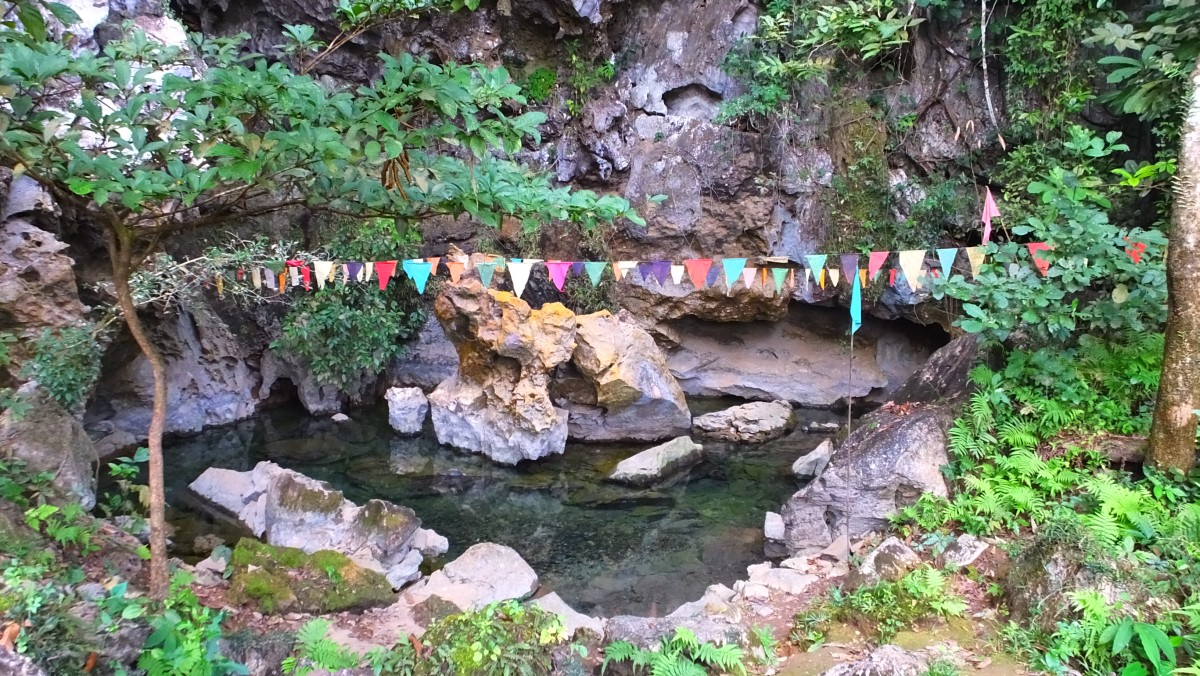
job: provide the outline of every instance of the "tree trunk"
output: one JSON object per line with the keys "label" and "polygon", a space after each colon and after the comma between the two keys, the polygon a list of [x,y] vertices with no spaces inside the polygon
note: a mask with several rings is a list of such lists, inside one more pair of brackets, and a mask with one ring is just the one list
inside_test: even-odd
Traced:
{"label": "tree trunk", "polygon": [[1162,371],[1146,462],[1157,468],[1175,468],[1188,472],[1195,464],[1197,419],[1194,409],[1200,409],[1200,60],[1191,77],[1190,103],[1183,129],[1167,264],[1168,290],[1168,315]]}
{"label": "tree trunk", "polygon": [[130,285],[130,278],[135,264],[132,259],[132,244],[128,233],[122,233],[119,228],[109,233],[109,252],[111,257],[117,300],[128,329],[151,366],[154,386],[152,413],[148,434],[148,476],[149,486],[150,568],[149,591],[152,598],[162,601],[167,595],[169,586],[166,539],[165,503],[162,440],[167,410],[167,388],[164,362],[161,354],[153,344],[138,316]]}

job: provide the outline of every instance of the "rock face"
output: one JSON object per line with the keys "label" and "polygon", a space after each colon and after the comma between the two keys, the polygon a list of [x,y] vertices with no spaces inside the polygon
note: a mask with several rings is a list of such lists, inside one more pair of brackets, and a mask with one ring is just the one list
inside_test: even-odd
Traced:
{"label": "rock face", "polygon": [[919,402],[955,402],[967,396],[971,390],[968,377],[970,371],[988,356],[980,348],[977,337],[972,334],[966,334],[955,339],[935,352],[902,386],[893,393],[893,399],[896,403]]}
{"label": "rock face", "polygon": [[482,543],[471,546],[459,557],[406,591],[403,596],[412,604],[422,603],[433,596],[452,603],[462,610],[474,610],[496,601],[526,598],[538,589],[538,577],[531,567],[510,547],[492,543]]}
{"label": "rock face", "polygon": [[869,317],[856,335],[853,374],[850,370],[848,345],[844,337],[847,325],[845,311],[806,306],[794,308],[779,322],[755,322],[733,325],[708,323],[688,318],[665,323],[679,343],[668,355],[668,364],[686,394],[697,396],[730,396],[759,401],[783,400],[805,407],[829,407],[849,396],[860,398],[876,393],[882,396],[900,386],[929,355],[928,347]]}
{"label": "rock face", "polygon": [[296,548],[307,553],[328,550],[343,553],[363,567],[401,578],[410,576],[413,562],[410,555],[421,522],[410,509],[373,498],[360,507],[345,499],[342,493],[323,483],[269,462],[260,462],[252,471],[243,472],[214,468],[208,469],[189,486],[191,492],[202,499],[201,505],[234,522],[271,545]]}
{"label": "rock face", "polygon": [[96,500],[93,468],[98,459],[95,447],[79,422],[35,382],[28,382],[16,392],[29,406],[22,416],[15,416],[11,410],[0,415],[0,446],[5,456],[23,460],[31,473],[48,472],[53,474],[52,485],[60,500],[77,501],[86,509],[93,509]]}
{"label": "rock face", "polygon": [[430,314],[419,332],[405,347],[403,354],[391,363],[388,370],[389,382],[395,386],[417,387],[425,391],[431,391],[442,382],[455,374],[459,364],[458,355],[453,345],[447,338],[436,317]]}
{"label": "rock face", "polygon": [[439,442],[485,455],[507,465],[564,451],[567,434],[567,412],[554,406],[548,391],[551,370],[571,358],[576,330],[575,315],[557,302],[533,311],[526,302],[507,292],[486,290],[474,279],[455,285],[446,285],[434,304],[436,315],[450,341],[457,347],[460,361],[458,371],[428,396]]}
{"label": "rock face", "polygon": [[948,463],[946,433],[954,419],[948,408],[924,407],[904,415],[879,411],[861,420],[851,434],[835,452],[828,466],[815,480],[793,496],[784,506],[782,513],[786,528],[786,544],[791,553],[810,553],[823,549],[848,530],[851,539],[872,531],[886,530],[889,517],[927,492],[942,496],[948,493],[939,467]]}
{"label": "rock face", "polygon": [[670,441],[637,454],[620,462],[608,477],[612,481],[638,487],[663,484],[667,483],[679,473],[699,463],[703,458],[703,447],[687,437],[679,437]]}
{"label": "rock face", "polygon": [[578,405],[572,407],[569,419],[569,434],[572,438],[593,441],[630,440],[653,441],[686,433],[691,423],[691,416],[683,392],[668,368],[663,355],[649,334],[630,320],[604,312],[579,317],[572,362],[594,391],[594,406]]}
{"label": "rock face", "polygon": [[735,442],[761,443],[782,436],[795,427],[792,405],[785,401],[773,401],[771,402],[755,402],[700,416],[693,421],[693,428],[700,437]]}
{"label": "rock face", "polygon": [[787,316],[790,297],[787,293],[775,294],[772,281],[768,286],[755,285],[749,289],[740,283],[736,283],[732,291],[727,291],[722,272],[715,284],[699,290],[686,278],[682,284],[667,283],[660,286],[657,281],[631,274],[620,281],[616,295],[621,306],[634,315],[656,323],[687,317],[717,322],[777,321]]}
{"label": "rock face", "polygon": [[427,398],[419,388],[390,388],[385,395],[389,412],[389,423],[393,430],[403,435],[414,435],[420,433],[428,414],[429,406]]}

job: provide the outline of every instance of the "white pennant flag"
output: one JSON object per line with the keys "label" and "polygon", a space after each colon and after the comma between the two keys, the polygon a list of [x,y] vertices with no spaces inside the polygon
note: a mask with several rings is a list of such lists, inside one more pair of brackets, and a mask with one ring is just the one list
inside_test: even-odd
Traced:
{"label": "white pennant flag", "polygon": [[840,278],[840,271],[836,268],[831,267],[828,270],[832,286],[835,287],[838,285]]}
{"label": "white pennant flag", "polygon": [[509,261],[507,266],[514,292],[518,297],[522,296],[524,289],[527,285],[533,264],[533,261],[528,260],[520,262]]}
{"label": "white pennant flag", "polygon": [[363,268],[363,276],[359,278],[361,282],[369,282],[373,276],[374,268],[374,262],[365,262]]}
{"label": "white pennant flag", "polygon": [[909,250],[905,251],[900,251],[898,255],[900,265],[910,289],[915,293],[921,286],[920,278],[926,252],[923,250]]}
{"label": "white pennant flag", "polygon": [[251,267],[251,279],[253,288],[257,289],[261,289],[262,283],[260,272],[260,268],[256,267]]}
{"label": "white pennant flag", "polygon": [[746,289],[751,289],[753,286],[755,276],[757,272],[757,268],[753,267],[747,267],[743,269],[742,274],[743,283]]}
{"label": "white pennant flag", "polygon": [[682,282],[683,276],[685,272],[685,266],[681,265],[671,265],[671,277],[675,285],[680,285]]}
{"label": "white pennant flag", "polygon": [[313,264],[314,271],[318,288],[323,289],[332,269],[333,265],[333,261],[314,261]]}

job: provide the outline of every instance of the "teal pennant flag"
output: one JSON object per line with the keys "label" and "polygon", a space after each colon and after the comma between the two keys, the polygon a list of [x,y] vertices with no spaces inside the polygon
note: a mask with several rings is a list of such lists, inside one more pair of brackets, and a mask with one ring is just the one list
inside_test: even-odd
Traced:
{"label": "teal pennant flag", "polygon": [[949,279],[951,275],[953,266],[958,252],[958,248],[940,248],[936,250],[942,270],[943,279]]}
{"label": "teal pennant flag", "polygon": [[475,266],[478,270],[481,282],[484,288],[489,288],[491,284],[494,273],[497,267],[497,263],[490,262],[488,263],[480,263]]}
{"label": "teal pennant flag", "polygon": [[585,262],[584,265],[586,272],[594,288],[600,284],[602,274],[609,263],[601,261],[599,262]]}
{"label": "teal pennant flag", "polygon": [[776,293],[781,293],[786,278],[789,271],[788,268],[783,268],[773,267],[771,271],[775,285]]}
{"label": "teal pennant flag", "polygon": [[850,332],[852,336],[860,327],[862,323],[862,298],[861,277],[856,265],[853,275],[852,292],[850,307],[851,327]]}
{"label": "teal pennant flag", "polygon": [[432,265],[429,261],[415,260],[404,260],[402,266],[404,271],[413,281],[419,293],[423,294],[428,280],[432,271]]}
{"label": "teal pennant flag", "polygon": [[733,285],[741,274],[747,262],[747,258],[727,258],[723,260],[723,265],[727,289],[727,293],[731,292]]}
{"label": "teal pennant flag", "polygon": [[815,280],[821,280],[821,270],[823,270],[826,264],[827,259],[827,255],[823,254],[815,254],[813,255],[806,255],[806,259],[813,278]]}

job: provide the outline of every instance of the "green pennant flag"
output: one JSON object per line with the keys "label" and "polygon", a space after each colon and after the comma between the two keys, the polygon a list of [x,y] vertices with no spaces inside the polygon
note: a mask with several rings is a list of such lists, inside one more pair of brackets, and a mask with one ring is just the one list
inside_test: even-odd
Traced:
{"label": "green pennant flag", "polygon": [[776,267],[770,269],[775,283],[776,293],[781,293],[786,278],[789,271],[788,268],[780,268]]}
{"label": "green pennant flag", "polygon": [[479,272],[481,282],[484,288],[489,288],[497,265],[496,263],[481,263],[476,265]]}
{"label": "green pennant flag", "polygon": [[600,284],[602,274],[609,263],[602,261],[597,262],[585,262],[584,266],[588,276],[594,288]]}

